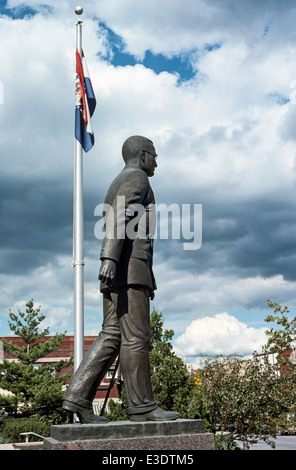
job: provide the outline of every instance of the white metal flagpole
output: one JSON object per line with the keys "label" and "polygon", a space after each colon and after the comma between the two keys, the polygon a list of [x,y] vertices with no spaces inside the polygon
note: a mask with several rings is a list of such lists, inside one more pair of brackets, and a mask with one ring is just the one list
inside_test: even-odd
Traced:
{"label": "white metal flagpole", "polygon": [[[84,356],[84,218],[83,195],[83,151],[82,146],[79,141],[75,138],[74,167],[73,210],[73,254],[74,280],[74,371],[76,371]],[[76,26],[76,46],[81,58],[82,56],[82,21],[77,19]],[[82,7],[75,7],[75,13],[80,16],[83,11]]]}

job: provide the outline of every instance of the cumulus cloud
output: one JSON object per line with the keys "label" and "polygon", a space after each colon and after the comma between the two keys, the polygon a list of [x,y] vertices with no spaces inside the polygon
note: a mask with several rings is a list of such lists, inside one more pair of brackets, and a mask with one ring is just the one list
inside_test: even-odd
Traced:
{"label": "cumulus cloud", "polygon": [[251,354],[255,351],[261,351],[261,347],[266,343],[266,336],[264,328],[257,329],[248,326],[226,312],[217,314],[213,317],[205,317],[192,321],[183,334],[176,339],[175,344],[175,349],[177,354],[183,357],[193,357],[205,355],[226,355],[231,354],[246,355]]}

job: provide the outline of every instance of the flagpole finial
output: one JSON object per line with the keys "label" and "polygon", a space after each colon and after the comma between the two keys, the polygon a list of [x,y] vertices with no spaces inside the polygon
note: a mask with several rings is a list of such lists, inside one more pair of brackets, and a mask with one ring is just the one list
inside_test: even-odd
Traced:
{"label": "flagpole finial", "polygon": [[80,6],[76,6],[75,8],[75,12],[77,15],[81,15],[83,12],[83,8]]}

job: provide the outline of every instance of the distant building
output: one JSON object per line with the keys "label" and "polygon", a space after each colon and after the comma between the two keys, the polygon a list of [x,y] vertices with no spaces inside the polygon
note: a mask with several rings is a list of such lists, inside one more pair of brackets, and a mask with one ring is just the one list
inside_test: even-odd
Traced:
{"label": "distant building", "polygon": [[[39,367],[43,364],[51,362],[57,362],[63,360],[68,360],[74,357],[74,336],[66,336],[59,349],[48,354],[42,358],[37,360],[34,367]],[[116,362],[115,362],[107,372],[102,382],[99,386],[97,390],[93,404],[93,407],[96,414],[99,414],[102,407],[112,379]],[[4,351],[2,339],[17,345],[21,347],[26,345],[20,337],[14,336],[6,336],[4,337],[0,337],[0,363],[2,363],[4,359],[10,361],[14,361],[17,359]],[[115,384],[111,389],[108,398],[118,402],[118,400],[116,383],[118,383],[120,378],[120,364],[115,375]],[[88,350],[92,343],[96,340],[97,336],[84,336],[84,354]],[[41,342],[50,339],[50,336],[46,336],[38,342]],[[5,391],[0,389],[0,393],[5,395]],[[64,373],[69,369],[65,369],[60,373]],[[108,403],[106,408],[108,411]],[[73,371],[73,366],[70,367]]]}

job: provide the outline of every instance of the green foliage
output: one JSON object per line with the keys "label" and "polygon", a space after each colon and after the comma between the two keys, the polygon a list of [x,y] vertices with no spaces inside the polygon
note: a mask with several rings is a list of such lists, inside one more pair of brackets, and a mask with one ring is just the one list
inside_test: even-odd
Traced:
{"label": "green foliage", "polygon": [[231,433],[220,433],[215,435],[215,450],[241,450],[240,446],[235,442],[235,438],[233,434]]}
{"label": "green foliage", "polygon": [[212,429],[207,410],[205,404],[201,387],[194,387],[193,392],[189,394],[190,400],[186,416],[187,419],[203,419],[205,426],[205,432],[212,432]]}
{"label": "green foliage", "polygon": [[118,381],[120,382],[116,384],[117,388],[117,394],[119,399],[118,403],[111,399],[108,402],[109,412],[105,412],[104,415],[109,421],[121,421],[128,420],[129,418],[127,411],[127,407],[126,398],[124,387],[122,381]]}
{"label": "green foliage", "polygon": [[278,420],[279,429],[286,432],[289,427],[292,431],[296,429],[296,364],[293,364],[290,359],[291,349],[296,342],[296,317],[289,318],[289,311],[287,306],[282,307],[278,304],[268,300],[268,307],[273,309],[273,314],[266,317],[265,321],[268,323],[276,323],[277,327],[272,327],[265,331],[268,339],[264,348],[265,352],[277,354],[277,359],[281,372],[281,377],[282,387],[284,391],[282,397],[283,406],[286,410]]}
{"label": "green foliage", "polygon": [[66,413],[61,409],[61,405],[64,395],[63,386],[67,377],[69,377],[69,373],[57,375],[55,374],[71,364],[73,360],[42,364],[40,367],[36,367],[36,363],[39,359],[52,352],[58,349],[64,339],[65,334],[57,334],[49,338],[45,338],[48,333],[48,328],[39,331],[40,323],[44,320],[45,316],[40,313],[40,308],[35,308],[32,300],[26,304],[26,313],[19,311],[17,315],[10,311],[9,316],[11,320],[9,323],[11,330],[23,340],[25,346],[19,346],[3,339],[4,350],[8,353],[16,357],[17,361],[12,361],[4,360],[0,367],[0,388],[7,390],[13,393],[20,412],[28,415],[34,413],[38,413],[45,421],[47,416],[50,423],[54,415],[58,424],[65,419]]}
{"label": "green foliage", "polygon": [[4,339],[2,340],[5,351],[10,354],[17,357],[20,362],[25,365],[35,364],[38,359],[43,357],[47,354],[57,349],[64,339],[65,334],[57,334],[42,342],[36,342],[47,336],[50,330],[47,328],[39,332],[38,328],[41,322],[45,319],[45,315],[40,313],[40,307],[34,308],[33,300],[26,303],[26,313],[19,311],[17,315],[9,310],[9,316],[11,320],[8,322],[11,330],[24,341],[25,345],[21,347]]}
{"label": "green foliage", "polygon": [[126,402],[124,397],[121,402],[115,402],[114,400],[110,399],[108,403],[109,411],[109,413],[104,413],[104,416],[110,421],[122,421],[129,420],[129,417],[126,410]]}
{"label": "green foliage", "polygon": [[[274,309],[274,315],[268,315],[265,321],[269,323],[276,322],[277,327],[266,330],[267,342],[260,354],[254,352],[251,359],[245,360],[236,356],[209,358],[204,358],[204,365],[200,371],[201,380],[199,389],[201,394],[200,406],[202,407],[202,413],[208,414],[213,433],[220,429],[224,434],[229,430],[233,431],[234,438],[242,440],[244,449],[249,449],[250,444],[262,439],[274,448],[274,440],[279,430],[286,430],[288,426],[295,429],[296,403],[296,366],[290,362],[291,343],[296,340],[296,316],[292,320],[288,318],[289,309],[268,301],[268,306]],[[222,445],[225,447],[225,442],[221,437],[221,442],[216,442],[217,448]],[[277,361],[272,360],[271,353],[277,355]],[[232,445],[226,444],[226,450],[232,450]]]}
{"label": "green foliage", "polygon": [[249,360],[243,360],[237,356],[209,358],[205,359],[205,364],[201,372],[202,378],[202,391],[205,405],[209,414],[214,432],[218,427],[223,431],[228,431],[231,424],[235,431],[235,437],[243,441],[244,448],[248,449],[250,444],[262,439],[273,446],[272,438],[276,436],[278,418],[286,409],[282,401],[283,389],[278,366],[270,363],[267,356],[255,357]]}
{"label": "green foliage", "polygon": [[[191,405],[191,416],[193,413],[193,404],[192,402],[195,388],[194,379],[188,371],[182,359],[176,355],[170,342],[174,334],[174,330],[164,330],[163,325],[162,314],[153,309],[151,316],[151,324],[152,338],[150,356],[151,379],[154,397],[159,406],[164,409],[178,411],[182,418],[188,418],[189,408]],[[197,406],[194,411],[197,412]]]}
{"label": "green foliage", "polygon": [[10,444],[13,442],[9,439],[7,439],[2,436],[1,435],[0,433],[0,444]]}
{"label": "green foliage", "polygon": [[33,300],[27,302],[26,307],[26,313],[18,311],[18,315],[13,313],[9,309],[9,315],[12,321],[8,321],[11,330],[18,336],[22,337],[25,343],[30,344],[42,338],[43,336],[48,334],[49,330],[47,327],[42,333],[38,333],[38,328],[40,323],[45,319],[45,315],[40,314],[40,307],[34,308]]}
{"label": "green foliage", "polygon": [[13,395],[7,394],[9,395],[0,394],[0,414],[2,410],[3,415],[4,414],[12,414],[16,412],[17,404],[17,398]]}
{"label": "green foliage", "polygon": [[[1,436],[4,442],[25,442],[25,436],[20,436],[20,433],[29,432],[33,432],[41,436],[46,437],[50,435],[50,426],[43,423],[39,420],[35,418],[20,418],[16,419],[4,419],[1,429]],[[38,437],[31,435],[30,437],[30,441],[41,441]]]}
{"label": "green foliage", "polygon": [[268,323],[275,322],[281,328],[274,329],[273,327],[266,331],[266,335],[268,336],[268,340],[266,346],[266,350],[272,353],[280,353],[291,349],[291,343],[296,340],[296,316],[290,321],[288,315],[289,311],[287,306],[283,307],[276,303],[274,303],[268,300],[268,307],[274,310],[274,315],[268,315],[265,320]]}

